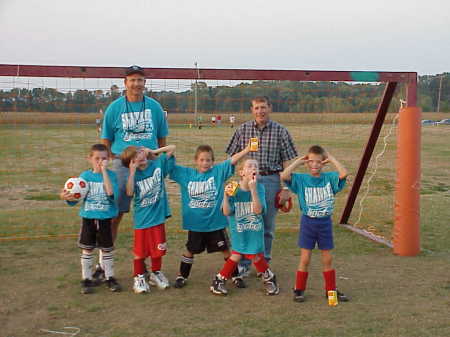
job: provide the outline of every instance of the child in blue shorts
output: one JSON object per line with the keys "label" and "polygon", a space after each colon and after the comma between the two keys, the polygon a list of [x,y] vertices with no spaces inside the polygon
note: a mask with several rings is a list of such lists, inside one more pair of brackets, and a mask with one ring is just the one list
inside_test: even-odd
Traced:
{"label": "child in blue shorts", "polygon": [[[300,261],[296,275],[296,284],[294,290],[294,301],[302,303],[305,299],[304,295],[308,274],[308,269],[312,251],[317,244],[322,254],[323,273],[326,293],[330,290],[336,290],[336,274],[332,266],[332,258],[331,251],[334,247],[333,238],[332,222],[331,218],[334,206],[335,194],[342,190],[345,185],[347,174],[347,170],[331,155],[321,147],[316,145],[310,148],[307,155],[297,159],[280,174],[281,178],[293,192],[297,194],[302,214],[298,244],[301,249]],[[303,164],[307,165],[310,174],[292,173],[296,167]],[[329,172],[321,172],[323,166],[331,162],[336,167],[337,171]],[[338,301],[348,301],[347,297],[337,290]]]}

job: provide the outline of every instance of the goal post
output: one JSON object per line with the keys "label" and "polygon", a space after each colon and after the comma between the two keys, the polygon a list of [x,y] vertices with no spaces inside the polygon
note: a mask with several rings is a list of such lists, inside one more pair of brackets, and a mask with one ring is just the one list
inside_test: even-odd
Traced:
{"label": "goal post", "polygon": [[[175,68],[144,68],[146,78],[158,80],[216,80],[245,81],[258,80],[263,81],[272,80],[276,81],[371,82],[385,82],[386,86],[377,110],[377,115],[358,168],[352,188],[349,194],[341,217],[340,223],[350,229],[358,231],[347,224],[375,147],[389,107],[398,84],[405,85],[407,89],[406,106],[399,111],[396,176],[393,239],[392,243],[394,253],[403,256],[414,256],[420,252],[420,210],[419,206],[420,196],[420,110],[417,106],[417,72],[350,71],[285,70],[227,69]],[[23,77],[41,77],[95,79],[124,78],[125,67],[58,66],[24,65],[0,64],[0,76]],[[366,234],[370,239],[378,239]]]}

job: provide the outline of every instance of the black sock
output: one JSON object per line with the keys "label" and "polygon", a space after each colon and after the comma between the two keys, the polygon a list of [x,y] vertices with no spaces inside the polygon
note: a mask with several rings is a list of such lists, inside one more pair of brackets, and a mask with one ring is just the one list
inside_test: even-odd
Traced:
{"label": "black sock", "polygon": [[180,275],[187,279],[189,277],[193,262],[194,262],[194,258],[187,257],[183,255],[182,256],[180,266]]}

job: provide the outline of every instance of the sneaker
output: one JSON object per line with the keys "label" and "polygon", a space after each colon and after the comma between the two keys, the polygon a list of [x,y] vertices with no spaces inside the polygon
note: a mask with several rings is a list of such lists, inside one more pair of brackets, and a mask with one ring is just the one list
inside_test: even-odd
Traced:
{"label": "sneaker", "polygon": [[265,286],[266,294],[270,296],[279,294],[280,289],[279,288],[277,284],[276,277],[270,269],[267,269],[263,276],[263,281]]}
{"label": "sneaker", "polygon": [[151,272],[149,279],[149,284],[153,286],[157,286],[159,289],[163,290],[167,288],[169,288],[170,285],[168,280],[165,276],[161,271]]}
{"label": "sneaker", "polygon": [[95,281],[95,286],[98,285],[106,280],[105,273],[99,263],[98,265],[97,263],[96,268],[92,276]]}
{"label": "sneaker", "polygon": [[305,301],[304,290],[294,289],[294,296],[293,300],[296,302],[303,302]]}
{"label": "sneaker", "polygon": [[121,287],[120,285],[114,277],[107,278],[105,282],[107,287],[108,288],[113,292],[120,292],[122,288]]}
{"label": "sneaker", "polygon": [[213,281],[211,286],[210,287],[210,291],[214,294],[219,295],[226,296],[228,292],[226,288],[225,287],[225,280],[222,278],[218,276],[216,276]]}
{"label": "sneaker", "polygon": [[85,279],[81,281],[81,294],[90,294],[94,292],[93,287],[94,287],[94,283],[92,280],[88,279]]}
{"label": "sneaker", "polygon": [[[349,298],[343,293],[338,290],[336,290],[337,294],[338,303],[339,302],[348,302],[349,300]],[[326,297],[328,300],[328,295],[326,292]]]}
{"label": "sneaker", "polygon": [[142,274],[135,276],[134,279],[133,291],[136,293],[145,293],[150,292],[150,288],[145,279],[144,275]]}
{"label": "sneaker", "polygon": [[250,275],[250,266],[248,265],[242,265],[238,264],[238,273],[241,278],[249,277]]}
{"label": "sneaker", "polygon": [[174,287],[177,288],[183,288],[186,284],[186,280],[183,276],[179,275],[175,280],[175,282]]}
{"label": "sneaker", "polygon": [[236,276],[238,277],[233,277],[232,280],[234,284],[237,288],[245,288],[247,287],[246,284],[241,276]]}

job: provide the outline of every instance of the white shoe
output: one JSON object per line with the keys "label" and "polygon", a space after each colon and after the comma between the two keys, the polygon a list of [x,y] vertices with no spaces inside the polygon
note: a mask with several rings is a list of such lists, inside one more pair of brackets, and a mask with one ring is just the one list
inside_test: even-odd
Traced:
{"label": "white shoe", "polygon": [[169,288],[170,285],[168,280],[165,276],[161,271],[156,271],[158,272],[152,272],[150,275],[149,281],[150,285],[155,286],[159,287],[158,288],[163,290],[164,289]]}
{"label": "white shoe", "polygon": [[150,292],[150,288],[145,279],[144,275],[141,274],[134,277],[134,282],[133,289],[135,293],[146,293]]}

